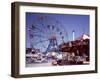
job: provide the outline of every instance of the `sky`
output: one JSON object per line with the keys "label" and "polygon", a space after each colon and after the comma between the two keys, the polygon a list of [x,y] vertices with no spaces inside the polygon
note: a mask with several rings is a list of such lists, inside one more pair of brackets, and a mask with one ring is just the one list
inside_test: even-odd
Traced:
{"label": "sky", "polygon": [[[38,28],[42,30],[42,31],[39,31],[35,29],[34,30],[32,34],[36,34],[34,32],[36,31],[39,36],[40,33],[43,37],[44,35],[44,38],[41,38],[41,41],[44,40],[46,40],[51,37],[53,33],[54,34],[57,36],[57,40],[58,44],[60,44],[62,39],[60,34],[62,31],[62,36],[64,36],[64,40],[65,42],[68,41],[72,41],[72,33],[74,29],[75,33],[75,38],[77,38],[81,36],[82,34],[86,34],[89,35],[89,15],[84,15],[68,14],[60,14],[44,13],[40,13],[26,12],[26,48],[30,48],[30,42],[29,31],[27,31],[32,25],[33,24]],[[34,37],[34,38],[33,42],[36,43],[34,42],[38,43],[40,39],[40,38],[41,37]],[[41,44],[46,45],[45,47],[46,49],[49,43],[49,41],[46,42]],[[51,28],[47,27],[48,25],[49,23],[52,26],[54,26],[54,29],[53,27]],[[39,43],[37,47],[40,47],[41,43],[40,45]],[[45,32],[42,32],[43,30]]]}

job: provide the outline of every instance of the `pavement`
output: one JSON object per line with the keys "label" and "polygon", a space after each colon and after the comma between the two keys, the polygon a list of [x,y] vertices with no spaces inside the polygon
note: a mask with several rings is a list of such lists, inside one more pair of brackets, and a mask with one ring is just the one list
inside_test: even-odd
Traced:
{"label": "pavement", "polygon": [[47,63],[36,63],[26,64],[26,67],[38,67],[45,66],[43,67],[47,66],[51,66],[53,65],[49,62]]}

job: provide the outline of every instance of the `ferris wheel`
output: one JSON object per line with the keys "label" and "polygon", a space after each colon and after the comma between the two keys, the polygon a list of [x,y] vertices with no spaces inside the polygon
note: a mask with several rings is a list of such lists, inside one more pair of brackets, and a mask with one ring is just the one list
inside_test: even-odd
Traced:
{"label": "ferris wheel", "polygon": [[32,25],[28,27],[26,27],[26,31],[27,31],[29,36],[30,48],[33,48],[38,49],[42,52],[46,52],[54,50],[52,51],[59,51],[58,45],[60,45],[60,44],[68,41],[68,35],[67,30],[64,29],[65,25],[64,27],[63,24],[58,20],[50,16],[40,16],[36,17],[32,23]]}

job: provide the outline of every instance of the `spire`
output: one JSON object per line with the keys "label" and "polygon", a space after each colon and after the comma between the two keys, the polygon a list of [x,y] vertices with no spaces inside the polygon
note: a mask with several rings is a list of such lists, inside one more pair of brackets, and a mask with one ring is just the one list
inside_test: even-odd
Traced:
{"label": "spire", "polygon": [[75,39],[75,31],[73,29],[72,34],[73,42]]}

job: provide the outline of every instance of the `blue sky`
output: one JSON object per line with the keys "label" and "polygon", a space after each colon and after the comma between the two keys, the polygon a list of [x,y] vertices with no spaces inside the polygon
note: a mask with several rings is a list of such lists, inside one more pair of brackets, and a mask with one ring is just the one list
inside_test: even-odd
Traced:
{"label": "blue sky", "polygon": [[[25,29],[29,28],[34,23],[38,25],[39,28],[40,26],[40,29],[44,29],[45,32],[46,30],[46,28],[41,26],[41,24],[42,24],[46,25],[50,23],[50,24],[54,24],[55,26],[56,29],[59,25],[60,30],[66,32],[68,35],[69,36],[65,39],[68,39],[70,42],[72,39],[72,32],[74,29],[75,33],[75,38],[79,37],[80,36],[84,33],[89,35],[89,15],[78,15],[74,14],[76,15],[72,14],[58,14],[44,13],[36,13],[26,12],[26,24],[27,28]],[[30,40],[28,31],[26,30],[26,47],[30,47]],[[38,21],[39,17],[46,17],[45,16],[48,18],[44,18],[47,20],[43,21],[41,19],[41,22]],[[51,31],[47,31],[46,34],[43,35],[49,36],[49,32]],[[41,34],[43,33],[39,32],[37,33]],[[57,20],[59,23],[56,23]],[[35,39],[38,40],[38,39],[39,38]]]}

